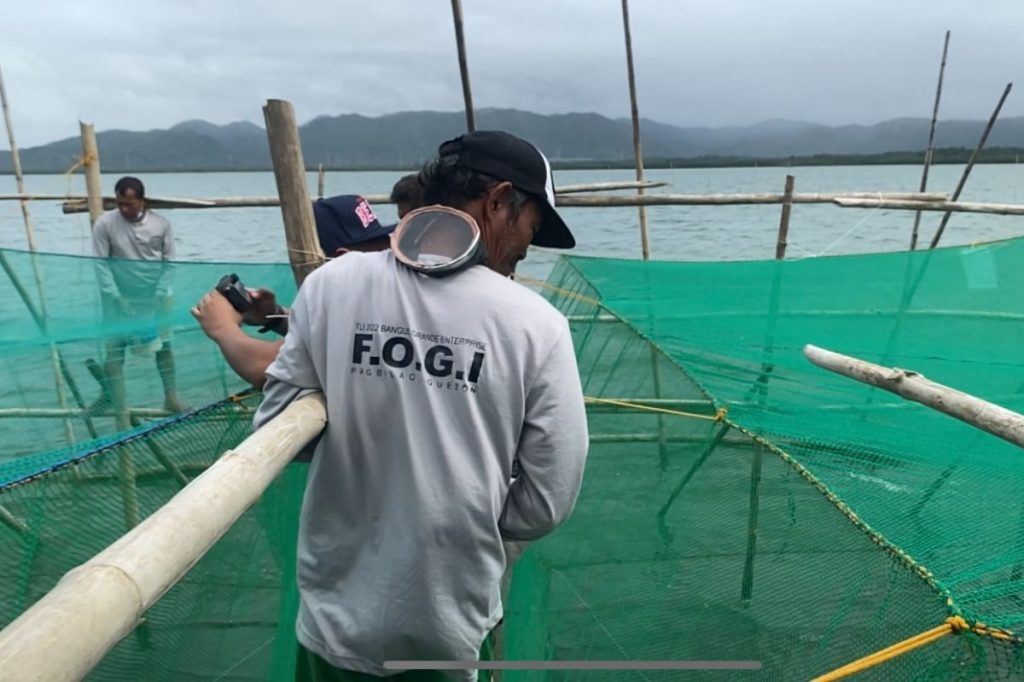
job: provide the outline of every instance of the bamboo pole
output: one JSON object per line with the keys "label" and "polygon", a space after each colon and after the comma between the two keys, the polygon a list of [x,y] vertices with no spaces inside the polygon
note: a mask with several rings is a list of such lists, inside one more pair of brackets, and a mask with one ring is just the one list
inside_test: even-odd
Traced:
{"label": "bamboo pole", "polygon": [[471,132],[475,131],[475,113],[472,98],[469,76],[463,25],[463,18],[461,0],[451,0],[456,42],[466,117],[467,131]]}
{"label": "bamboo pole", "polygon": [[[46,306],[46,298],[42,275],[36,254],[36,245],[33,225],[27,201],[22,199],[20,205],[24,223],[28,248],[31,253],[31,262],[42,315],[42,325],[41,330],[45,336]],[[8,100],[2,74],[0,71],[0,101],[11,154],[12,166],[16,181],[16,186],[19,194],[25,194],[24,182],[19,153],[15,138]],[[67,403],[61,372],[63,362],[54,343],[50,343],[50,360],[59,407],[65,408]],[[65,418],[63,425],[65,440],[70,446],[76,441],[71,421]],[[24,300],[28,301],[27,293],[22,292]],[[9,270],[9,276],[14,272]]]}
{"label": "bamboo pole", "polygon": [[[89,414],[93,417],[115,417],[118,413],[112,410],[100,412],[90,412],[86,409],[80,409],[66,408],[62,409],[44,408],[0,408],[0,418],[67,418],[84,417]],[[160,419],[172,416],[177,413],[170,412],[157,408],[146,408],[128,407],[127,412],[130,420],[147,419]]]}
{"label": "bamboo pole", "polygon": [[563,185],[556,188],[555,193],[559,195],[605,191],[635,189],[649,189],[667,186],[668,182],[645,180],[641,181],[619,181],[575,184],[571,185]]}
{"label": "bamboo pole", "polygon": [[741,584],[741,600],[744,605],[749,605],[752,597],[754,569],[758,534],[759,504],[759,490],[762,476],[763,456],[764,445],[760,443],[755,443],[751,466],[750,481],[748,503],[748,520],[744,567]]}
{"label": "bamboo pole", "polygon": [[323,199],[325,195],[325,173],[324,168],[322,162],[318,166],[318,175],[317,194],[319,199]]}
{"label": "bamboo pole", "polygon": [[837,198],[831,202],[845,208],[884,208],[902,210],[929,211],[993,214],[1000,215],[1024,215],[1024,205],[1014,204],[1001,204],[974,202],[924,202],[900,200],[855,199]]}
{"label": "bamboo pole", "polygon": [[[556,205],[566,207],[613,207],[647,205],[721,205],[782,204],[785,198],[783,194],[682,194],[668,193],[639,196],[631,194],[582,196],[577,195],[614,188],[597,188],[598,182],[593,189],[576,189],[570,192],[556,191]],[[202,209],[281,206],[279,197],[232,197],[193,199],[155,198],[147,197],[147,205],[153,208]],[[829,203],[841,198],[892,201],[948,202],[949,195],[944,193],[927,193],[832,192],[828,193],[794,193],[792,203]],[[28,199],[64,201],[63,210],[65,214],[86,212],[85,198],[62,195],[35,195],[25,195]],[[371,205],[392,203],[389,195],[362,195]],[[21,195],[0,195],[0,201],[21,199]],[[104,198],[104,205],[113,208],[116,201],[112,198]],[[631,182],[625,189],[636,188],[640,184]]]}
{"label": "bamboo pole", "polygon": [[292,104],[288,101],[271,99],[263,108],[268,138],[283,218],[289,258],[297,284],[301,285],[306,276],[325,261],[318,240],[306,178],[299,133]]}
{"label": "bamboo pole", "polygon": [[784,259],[786,250],[790,216],[793,202],[794,176],[787,175],[785,181],[782,209],[776,249],[776,259],[780,260]]}
{"label": "bamboo pole", "polygon": [[17,672],[20,679],[49,680],[81,680],[116,643],[138,626],[145,612],[165,594],[206,552],[259,497],[300,449],[321,431],[326,421],[325,401],[319,393],[296,400],[279,415],[213,464],[210,468],[146,520],[90,560],[68,572],[51,591],[0,632],[0,670]]}
{"label": "bamboo pole", "polygon": [[5,507],[0,504],[0,522],[22,535],[28,532],[29,528],[26,522],[12,513]]}
{"label": "bamboo pole", "polygon": [[[642,152],[637,99],[636,92],[634,67],[629,19],[628,0],[621,0],[626,55],[631,115],[636,178],[638,183],[642,183],[644,179],[643,156]],[[638,203],[638,215],[641,239],[642,260],[648,260],[650,256],[650,250],[646,206]],[[644,192],[642,187],[637,187],[637,197],[642,197]]]}
{"label": "bamboo pole", "polygon": [[[942,87],[950,37],[950,31],[946,30],[945,37],[935,98],[923,168],[919,191],[925,193],[927,186],[927,181],[933,153],[934,136],[941,96]],[[910,245],[910,251],[916,250],[921,212],[917,210],[914,220]]]}
{"label": "bamboo pole", "polygon": [[[159,464],[177,481],[182,488],[187,486],[189,482],[188,478],[184,475],[180,469],[155,438],[151,436],[145,439],[145,444]],[[142,424],[142,419],[132,416],[131,421],[133,427],[137,427]],[[131,444],[125,444],[125,447],[131,447]]]}
{"label": "bamboo pole", "polygon": [[[1003,105],[1012,87],[1012,83],[1008,83],[1005,88],[984,130],[976,148],[972,154],[952,196],[951,202],[956,202],[960,195],[971,171],[987,140],[989,134],[997,119]],[[943,234],[952,213],[947,211],[941,220],[940,225],[930,244],[929,249],[936,248]]]}
{"label": "bamboo pole", "polygon": [[[2,106],[3,116],[11,154],[12,168],[15,177],[17,190],[20,195],[25,195],[24,180],[20,160],[20,154],[15,139],[11,115],[2,73],[0,69],[0,106]],[[36,247],[34,229],[27,200],[21,198],[20,203],[29,251],[36,252]]]}
{"label": "bamboo pole", "polygon": [[805,357],[819,367],[891,392],[963,421],[1020,447],[1024,447],[1024,415],[1012,411],[971,395],[929,380],[914,371],[885,367],[809,345],[804,348]]}
{"label": "bamboo pole", "polygon": [[86,186],[88,195],[88,211],[90,215],[90,223],[93,227],[103,213],[104,209],[102,194],[102,187],[98,146],[93,125],[80,121],[80,132],[82,141],[83,153],[82,163],[85,169]]}
{"label": "bamboo pole", "polygon": [[[0,249],[0,269],[4,270],[29,312],[40,332],[45,335],[48,333],[44,316],[36,308],[7,259],[5,254]],[[55,344],[51,344],[52,351],[56,357],[59,369],[77,404],[81,410],[85,411],[85,402],[71,373],[62,355]],[[93,438],[97,437],[98,433],[88,414],[83,414],[83,419],[90,434]],[[61,391],[58,390],[58,397],[60,402]],[[63,403],[61,409],[67,409]]]}
{"label": "bamboo pole", "polygon": [[[685,194],[663,193],[665,194],[627,195],[564,196],[556,197],[556,205],[567,207],[616,207],[642,205],[735,205],[782,204],[785,196],[781,193],[719,194]],[[830,203],[839,198],[860,199],[870,198],[888,200],[914,200],[921,196],[915,193],[834,192],[830,193],[794,193],[792,200],[793,204]],[[943,201],[949,197],[931,194],[926,196],[928,203]]]}

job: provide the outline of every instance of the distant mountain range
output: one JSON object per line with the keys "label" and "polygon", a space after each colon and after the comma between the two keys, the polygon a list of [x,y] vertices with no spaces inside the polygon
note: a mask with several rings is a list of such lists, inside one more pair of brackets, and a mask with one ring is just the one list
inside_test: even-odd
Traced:
{"label": "distant mountain range", "polygon": [[[740,157],[746,159],[772,159],[818,155],[856,155],[919,151],[926,147],[929,121],[925,118],[901,118],[870,125],[829,126],[802,121],[772,120],[748,126],[712,127],[680,127],[643,119],[641,127],[644,154],[647,159],[693,159],[699,157]],[[462,112],[419,111],[398,113],[372,118],[353,114],[319,117],[299,127],[305,160],[312,169],[320,162],[329,168],[412,168],[433,157],[440,142],[463,132],[465,123]],[[101,165],[105,172],[259,170],[271,168],[265,129],[247,121],[221,125],[193,119],[164,130],[135,131],[111,130],[98,133]],[[618,163],[633,158],[630,120],[612,119],[592,113],[544,115],[510,109],[482,109],[477,112],[478,129],[503,129],[532,141],[555,162],[576,165]],[[63,172],[82,153],[79,137],[21,150],[21,163],[26,172]],[[937,123],[936,148],[974,148],[980,136],[984,121],[950,120]],[[1000,119],[990,135],[988,147],[1024,147],[1024,117]],[[11,173],[10,153],[0,151],[0,173]]]}

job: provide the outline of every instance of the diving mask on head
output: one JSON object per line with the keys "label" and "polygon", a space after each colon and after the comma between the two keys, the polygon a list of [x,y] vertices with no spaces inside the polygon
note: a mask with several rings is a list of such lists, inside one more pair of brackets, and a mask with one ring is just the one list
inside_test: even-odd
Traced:
{"label": "diving mask on head", "polygon": [[390,237],[392,251],[396,258],[406,266],[418,272],[435,277],[446,276],[487,261],[479,227],[473,217],[463,211],[440,205],[433,205],[414,210],[404,216]]}

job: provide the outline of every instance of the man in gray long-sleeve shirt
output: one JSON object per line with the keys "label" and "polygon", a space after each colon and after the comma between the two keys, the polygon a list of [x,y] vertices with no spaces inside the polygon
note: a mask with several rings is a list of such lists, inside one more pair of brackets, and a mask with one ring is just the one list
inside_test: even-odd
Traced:
{"label": "man in gray long-sleeve shirt", "polygon": [[[567,320],[542,298],[508,278],[531,244],[561,248],[574,246],[573,237],[555,211],[550,169],[542,154],[526,142],[505,133],[477,131],[443,144],[437,161],[422,171],[427,203],[459,208],[461,212],[428,207],[412,213],[397,227],[390,252],[350,253],[325,265],[306,278],[293,305],[285,343],[267,373],[265,396],[254,421],[259,427],[301,394],[322,390],[327,400],[328,424],[313,456],[301,515],[298,553],[299,611],[297,680],[348,680],[394,673],[382,666],[388,660],[477,660],[487,637],[501,618],[500,580],[507,560],[502,541],[531,541],[550,533],[570,515],[581,484],[588,440],[583,397]],[[425,265],[406,256],[401,243],[425,244],[449,227],[478,226],[477,239],[438,277],[436,251]],[[475,671],[460,671],[456,679],[474,680]],[[413,233],[420,213],[422,234]],[[520,474],[510,480],[515,460]]]}
{"label": "man in gray long-sleeve shirt", "polygon": [[93,406],[94,410],[111,407],[105,403],[111,400],[125,405],[123,369],[125,349],[129,344],[155,350],[156,363],[164,388],[164,408],[174,413],[184,409],[176,394],[174,360],[170,345],[170,331],[160,328],[162,319],[169,310],[171,298],[172,261],[175,255],[174,237],[169,221],[146,208],[144,184],[135,177],[123,177],[114,185],[118,208],[104,213],[93,226],[93,250],[97,259],[96,272],[101,292],[104,320],[107,325],[130,327],[137,333],[141,320],[146,320],[143,337],[119,335],[107,341],[105,368],[109,389],[116,395],[105,395]]}

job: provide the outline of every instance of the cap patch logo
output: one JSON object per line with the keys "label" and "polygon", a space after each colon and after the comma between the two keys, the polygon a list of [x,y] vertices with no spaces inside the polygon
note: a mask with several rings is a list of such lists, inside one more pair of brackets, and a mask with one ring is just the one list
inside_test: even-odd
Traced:
{"label": "cap patch logo", "polygon": [[377,221],[377,219],[372,209],[366,200],[362,198],[360,198],[355,208],[355,212],[362,224],[364,231],[373,223]]}

